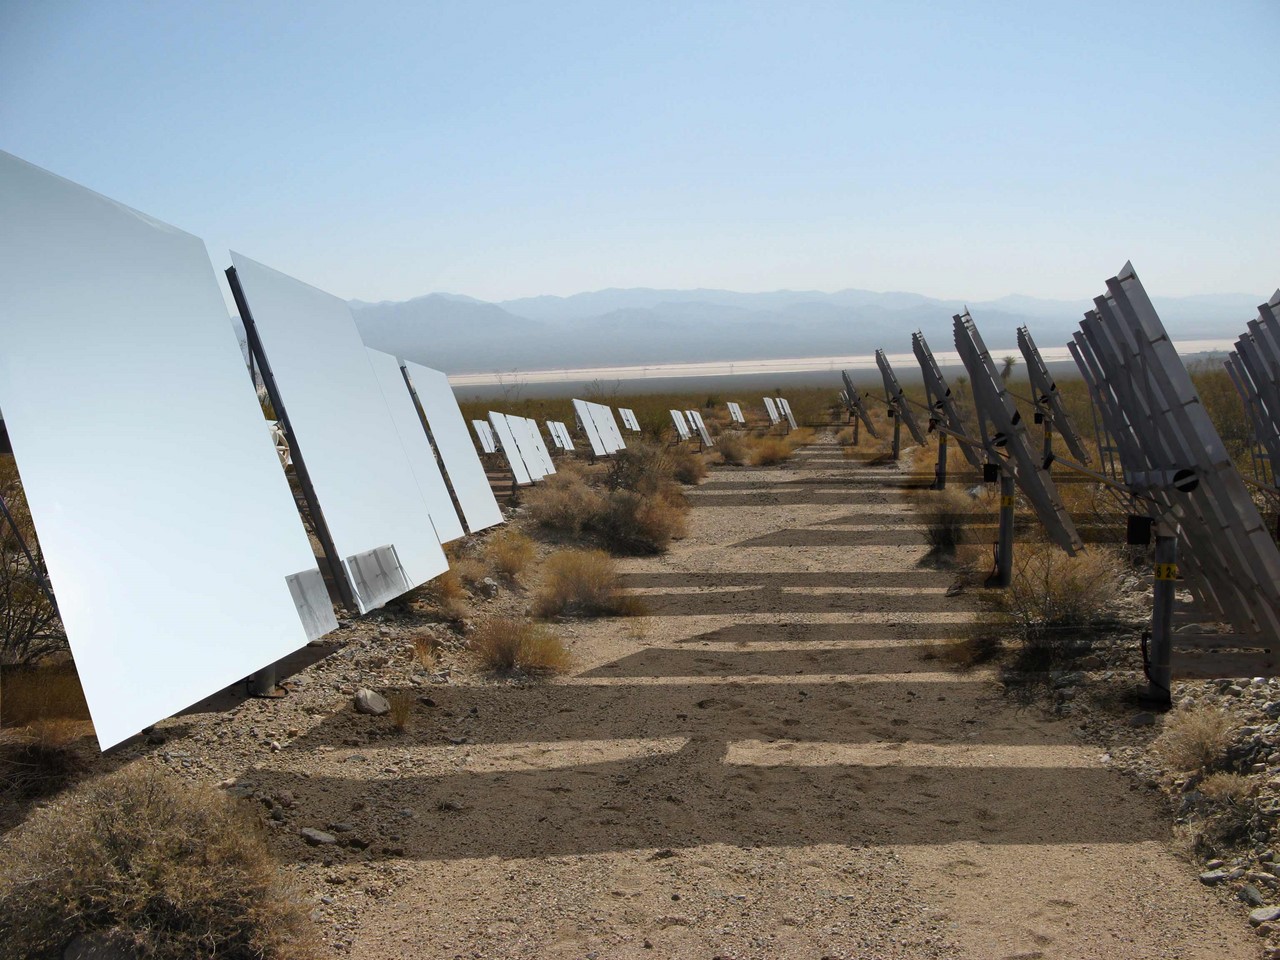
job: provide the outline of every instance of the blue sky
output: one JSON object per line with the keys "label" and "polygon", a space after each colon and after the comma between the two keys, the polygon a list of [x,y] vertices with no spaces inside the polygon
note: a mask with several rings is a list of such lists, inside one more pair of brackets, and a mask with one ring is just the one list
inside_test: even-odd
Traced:
{"label": "blue sky", "polygon": [[1280,71],[1280,4],[1275,0],[1205,3],[500,3],[127,3],[0,0],[0,147],[204,237],[219,268],[229,246],[345,297],[397,300],[440,289],[490,299],[625,286],[908,290],[976,301],[1014,292],[1072,300],[1091,295],[1129,258],[1155,295],[1270,291],[1280,284]]}

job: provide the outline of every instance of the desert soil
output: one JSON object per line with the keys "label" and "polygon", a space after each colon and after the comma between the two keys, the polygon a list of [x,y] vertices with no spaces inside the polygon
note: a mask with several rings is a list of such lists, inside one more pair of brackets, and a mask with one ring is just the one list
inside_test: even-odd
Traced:
{"label": "desert soil", "polygon": [[[503,684],[455,673],[448,682],[413,680],[420,702],[407,734],[350,709],[354,686],[385,687],[405,671],[378,650],[399,639],[394,622],[360,636],[342,653],[304,672],[286,702],[246,701],[229,712],[196,713],[161,726],[164,746],[137,747],[138,754],[261,802],[268,809],[272,845],[307,898],[330,949],[364,958],[1038,958],[1253,958],[1260,952],[1238,905],[1197,882],[1195,866],[1176,856],[1156,796],[1113,770],[1072,724],[1006,703],[989,673],[954,673],[921,655],[976,614],[971,596],[945,596],[952,577],[919,564],[926,551],[897,467],[844,459],[830,440],[808,447],[783,468],[717,469],[692,495],[691,533],[664,556],[622,561],[627,586],[646,600],[649,616],[565,624],[576,665],[571,676],[551,682]],[[317,828],[337,842],[308,843],[300,829]]]}

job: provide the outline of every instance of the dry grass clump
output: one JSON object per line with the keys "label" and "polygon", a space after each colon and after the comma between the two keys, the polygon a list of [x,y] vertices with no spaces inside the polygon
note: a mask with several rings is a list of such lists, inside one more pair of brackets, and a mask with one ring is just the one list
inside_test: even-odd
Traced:
{"label": "dry grass clump", "polygon": [[614,490],[606,497],[604,510],[595,520],[595,528],[610,549],[619,553],[644,555],[660,553],[666,550],[672,540],[683,537],[686,530],[687,506],[660,495],[645,496],[628,490]]}
{"label": "dry grass clump", "polygon": [[413,605],[425,613],[429,613],[447,621],[456,622],[463,620],[470,613],[466,602],[467,594],[460,577],[454,569],[450,568],[418,588],[412,593]]}
{"label": "dry grass clump", "polygon": [[533,541],[524,534],[512,527],[507,527],[490,538],[486,543],[485,556],[490,567],[499,573],[513,579],[519,576],[534,558],[536,553]]}
{"label": "dry grass clump", "polygon": [[967,671],[992,661],[1000,656],[1004,645],[1004,633],[995,625],[978,622],[973,622],[964,637],[929,648],[922,659],[935,660],[961,671]]}
{"label": "dry grass clump", "polygon": [[1267,824],[1258,807],[1258,785],[1254,779],[1237,773],[1219,772],[1208,775],[1184,799],[1187,809],[1185,822],[1176,829],[1177,837],[1193,856],[1201,859],[1227,855],[1267,834]]}
{"label": "dry grass clump", "polygon": [[415,700],[414,692],[407,690],[399,690],[390,693],[387,698],[390,709],[389,716],[393,726],[397,731],[404,732],[408,729]]}
{"label": "dry grass clump", "polygon": [[529,492],[526,497],[526,503],[533,520],[543,528],[571,536],[578,536],[591,526],[604,510],[605,498],[599,491],[590,486],[581,472],[565,470],[548,477],[541,486]]}
{"label": "dry grass clump", "polygon": [[37,720],[61,718],[89,720],[88,709],[74,663],[69,660],[58,662],[47,661],[35,666],[13,667],[7,666],[0,670],[0,727],[23,726]]}
{"label": "dry grass clump", "polygon": [[707,475],[708,471],[705,460],[701,456],[683,448],[676,448],[670,453],[671,467],[671,476],[680,483],[687,486],[698,485]]}
{"label": "dry grass clump", "polygon": [[543,618],[565,615],[584,616],[635,615],[641,612],[639,602],[625,593],[620,584],[616,564],[607,553],[597,550],[564,550],[551,555],[544,564],[544,578],[534,598],[534,614]]}
{"label": "dry grass clump", "polygon": [[480,558],[469,555],[450,558],[450,567],[464,586],[471,589],[489,576],[489,569]]}
{"label": "dry grass clump", "polygon": [[756,466],[770,466],[785,462],[791,458],[795,449],[785,438],[765,436],[756,440],[751,449],[750,462]]}
{"label": "dry grass clump", "polygon": [[153,770],[134,766],[88,784],[33,814],[32,818],[6,838],[0,862],[0,960],[59,959],[68,943],[82,934],[148,960],[187,960],[216,957],[220,960],[300,960],[317,956],[310,925],[300,904],[285,887],[267,850],[260,827],[243,808],[212,788],[192,786]]}
{"label": "dry grass clump", "polygon": [[918,509],[926,528],[926,538],[931,556],[940,559],[950,559],[955,557],[958,547],[965,542],[965,527],[974,508],[972,499],[965,494],[952,491],[939,491],[918,502]]}
{"label": "dry grass clump", "polygon": [[429,672],[433,672],[438,666],[441,647],[439,639],[430,633],[421,633],[411,638],[414,659],[421,666]]}
{"label": "dry grass clump", "polygon": [[724,433],[717,440],[717,445],[716,449],[720,456],[723,463],[737,466],[746,463],[750,455],[750,448],[741,436],[731,433]]}
{"label": "dry grass clump", "polygon": [[529,621],[507,618],[495,618],[480,626],[471,637],[470,648],[477,661],[486,669],[500,673],[509,673],[517,670],[527,674],[546,674],[563,673],[569,669],[571,659],[561,639],[546,627]]}
{"label": "dry grass clump", "polygon": [[1169,713],[1165,717],[1163,730],[1152,747],[1172,770],[1187,773],[1202,773],[1211,771],[1224,763],[1234,735],[1234,722],[1225,711],[1208,704],[1201,704],[1190,708]]}
{"label": "dry grass clump", "polygon": [[1019,544],[1014,560],[1011,585],[1001,596],[1003,609],[1020,627],[1026,640],[1052,642],[1065,632],[1087,628],[1109,620],[1125,571],[1123,560],[1115,551],[1095,546],[1086,553],[1068,556],[1053,544]]}
{"label": "dry grass clump", "polygon": [[68,786],[88,766],[79,745],[86,723],[63,718],[33,720],[25,727],[0,731],[0,794],[8,794],[25,800],[49,796]]}

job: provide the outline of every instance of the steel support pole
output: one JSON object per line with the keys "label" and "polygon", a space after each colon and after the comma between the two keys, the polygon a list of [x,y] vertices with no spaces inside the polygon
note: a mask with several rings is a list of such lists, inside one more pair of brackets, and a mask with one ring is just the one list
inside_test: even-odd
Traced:
{"label": "steel support pole", "polygon": [[1044,469],[1049,470],[1050,466],[1053,461],[1053,445],[1052,438],[1053,434],[1052,421],[1046,416],[1043,422],[1044,431],[1043,440],[1043,458],[1042,462]]}
{"label": "steel support pole", "polygon": [[990,585],[997,587],[1008,587],[1011,583],[1014,546],[1014,522],[1015,484],[1013,474],[1007,469],[1002,469],[1000,479],[1000,506],[995,578]]}
{"label": "steel support pole", "polygon": [[253,673],[249,679],[250,691],[253,696],[260,697],[272,697],[278,693],[277,682],[277,664],[273,663]]}
{"label": "steel support pole", "polygon": [[894,421],[894,426],[892,448],[892,456],[894,461],[899,460],[901,443],[901,419],[895,410],[892,414]]}
{"label": "steel support pole", "polygon": [[935,472],[935,481],[933,489],[938,490],[944,490],[946,486],[947,474],[947,461],[948,439],[946,433],[938,433],[938,451]]}
{"label": "steel support pole", "polygon": [[1151,702],[1163,705],[1171,705],[1171,690],[1172,626],[1177,574],[1177,536],[1162,525],[1157,530],[1155,538],[1154,574],[1151,636],[1148,651],[1148,697]]}
{"label": "steel support pole", "polygon": [[853,418],[853,445],[857,446],[859,442],[860,430],[860,418],[855,414]]}

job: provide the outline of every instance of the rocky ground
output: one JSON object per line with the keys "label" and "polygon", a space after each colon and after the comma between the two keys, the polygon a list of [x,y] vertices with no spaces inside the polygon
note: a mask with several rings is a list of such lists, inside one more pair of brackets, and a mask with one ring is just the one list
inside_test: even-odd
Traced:
{"label": "rocky ground", "polygon": [[[783,467],[719,469],[693,493],[690,535],[664,556],[622,561],[627,587],[646,601],[647,616],[561,623],[575,660],[571,675],[554,681],[496,680],[474,672],[463,653],[465,630],[407,608],[345,624],[337,650],[292,677],[283,700],[252,700],[225,693],[112,753],[103,764],[150,763],[222,788],[261,809],[272,842],[334,953],[371,958],[585,957],[1078,958],[1257,958],[1271,941],[1251,932],[1247,913],[1276,901],[1280,870],[1265,843],[1221,863],[1195,863],[1175,851],[1171,816],[1196,784],[1165,773],[1147,748],[1163,721],[1125,698],[1135,681],[1132,645],[1099,641],[1091,660],[1055,679],[1047,696],[1028,708],[1010,701],[989,669],[956,673],[930,656],[982,611],[971,590],[954,594],[950,572],[922,565],[924,537],[896,466],[846,458],[828,437]],[[1258,779],[1280,791],[1280,753],[1273,752],[1280,690],[1267,681],[1180,685],[1178,699],[1220,703],[1239,716]],[[472,621],[526,607],[526,584],[498,579],[469,599]],[[444,654],[434,671],[416,662],[412,639],[425,631],[437,636]],[[405,730],[397,730],[377,697],[412,701]]]}

